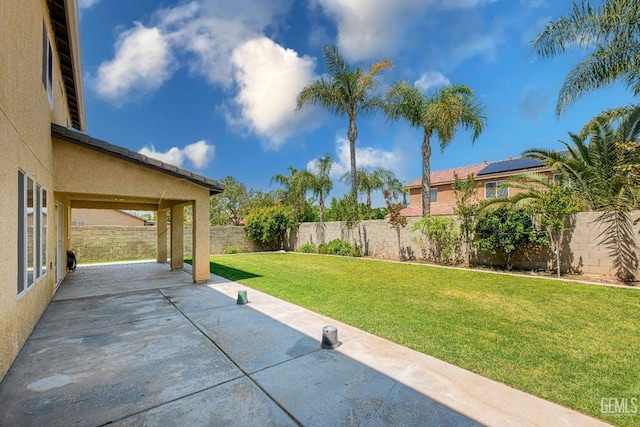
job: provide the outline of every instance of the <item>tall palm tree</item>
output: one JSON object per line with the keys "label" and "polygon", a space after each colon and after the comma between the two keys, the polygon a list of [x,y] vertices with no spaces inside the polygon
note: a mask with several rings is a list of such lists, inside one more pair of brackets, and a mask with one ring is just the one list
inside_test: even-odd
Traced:
{"label": "tall palm tree", "polygon": [[[640,186],[636,175],[629,173],[629,167],[637,167],[637,143],[640,133],[640,106],[604,112],[587,123],[579,134],[570,134],[572,144],[564,142],[566,153],[539,149],[528,150],[524,155],[541,161],[552,169],[561,173],[564,179],[569,181],[574,192],[588,209],[602,213],[596,220],[603,228],[601,235],[602,241],[609,250],[617,276],[623,280],[631,279],[638,263],[636,251],[637,246],[630,216],[631,211],[637,209],[640,198]],[[633,151],[625,149],[628,142],[636,147]]]}
{"label": "tall palm tree", "polygon": [[306,191],[301,173],[295,168],[288,166],[289,175],[277,174],[273,175],[270,181],[270,183],[276,182],[282,186],[282,189],[277,190],[277,197],[281,203],[291,206],[294,214],[296,218],[300,218],[304,212],[305,195]]}
{"label": "tall palm tree", "polygon": [[347,135],[350,145],[351,191],[354,201],[354,211],[357,217],[357,196],[356,157],[355,144],[358,134],[357,124],[356,120],[359,115],[367,115],[382,109],[384,105],[383,100],[375,92],[377,85],[376,77],[383,71],[392,67],[392,62],[387,59],[373,63],[366,72],[359,67],[352,69],[344,60],[335,46],[325,45],[323,49],[326,66],[330,76],[326,78],[322,77],[306,86],[298,93],[296,111],[300,111],[308,105],[320,105],[335,115],[342,117],[347,116],[349,120],[349,126]]}
{"label": "tall palm tree", "polygon": [[397,83],[387,91],[387,115],[393,119],[404,118],[413,127],[422,128],[423,132],[422,155],[423,164],[422,171],[422,211],[424,218],[430,214],[430,176],[431,136],[435,133],[440,142],[442,152],[453,138],[459,126],[472,131],[472,143],[476,140],[483,130],[486,123],[484,108],[476,99],[473,92],[469,87],[462,85],[448,85],[442,88],[430,97],[421,92],[419,88],[405,81]]}
{"label": "tall palm tree", "polygon": [[318,160],[316,165],[317,169],[317,174],[307,170],[301,171],[302,184],[304,188],[313,191],[314,196],[318,197],[319,209],[319,219],[322,224],[324,222],[325,198],[331,190],[334,185],[330,176],[330,172],[333,165],[333,160],[329,154],[327,154]]}
{"label": "tall palm tree", "polygon": [[553,57],[577,45],[584,47],[593,46],[591,53],[571,70],[567,76],[560,90],[555,114],[559,115],[584,94],[606,86],[616,81],[624,81],[636,96],[640,93],[640,3],[636,0],[604,0],[598,8],[593,7],[588,0],[583,0],[579,3],[573,3],[568,15],[547,24],[544,29],[533,42],[533,48],[540,57]]}

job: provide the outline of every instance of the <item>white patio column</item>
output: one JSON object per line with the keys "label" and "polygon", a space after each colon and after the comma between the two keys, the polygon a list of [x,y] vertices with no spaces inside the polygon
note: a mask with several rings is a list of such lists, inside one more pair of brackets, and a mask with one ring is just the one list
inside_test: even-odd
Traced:
{"label": "white patio column", "polygon": [[183,269],[184,249],[183,233],[184,227],[183,225],[184,217],[183,205],[171,207],[171,270],[179,270]]}

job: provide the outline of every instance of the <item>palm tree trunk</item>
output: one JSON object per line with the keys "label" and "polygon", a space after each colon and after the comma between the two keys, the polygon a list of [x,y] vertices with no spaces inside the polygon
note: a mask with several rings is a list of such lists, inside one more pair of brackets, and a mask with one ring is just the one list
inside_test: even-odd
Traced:
{"label": "palm tree trunk", "polygon": [[325,208],[324,203],[323,193],[321,190],[319,193],[319,219],[322,224],[324,221],[324,212]]}
{"label": "palm tree trunk", "polygon": [[430,137],[431,132],[425,128],[422,147],[422,156],[423,160],[422,171],[422,216],[427,217],[430,213],[430,156],[431,154]]}
{"label": "palm tree trunk", "polygon": [[351,191],[354,201],[354,207],[353,205],[355,215],[354,219],[358,219],[357,182],[356,154],[355,144],[355,140],[356,142],[358,132],[355,117],[355,115],[350,115],[349,119],[349,123],[348,138],[350,145],[350,155],[351,177]]}
{"label": "palm tree trunk", "polygon": [[367,191],[367,203],[366,201],[368,219],[371,219],[371,191]]}

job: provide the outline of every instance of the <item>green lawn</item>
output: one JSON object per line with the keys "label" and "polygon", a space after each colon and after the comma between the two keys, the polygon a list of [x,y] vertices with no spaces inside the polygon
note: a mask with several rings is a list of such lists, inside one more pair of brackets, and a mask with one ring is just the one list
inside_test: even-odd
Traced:
{"label": "green lawn", "polygon": [[640,425],[640,415],[606,417],[601,412],[601,398],[640,398],[640,290],[615,288],[534,278],[510,276],[362,259],[286,253],[262,253],[211,257],[212,272],[419,351],[541,397],[619,425]]}

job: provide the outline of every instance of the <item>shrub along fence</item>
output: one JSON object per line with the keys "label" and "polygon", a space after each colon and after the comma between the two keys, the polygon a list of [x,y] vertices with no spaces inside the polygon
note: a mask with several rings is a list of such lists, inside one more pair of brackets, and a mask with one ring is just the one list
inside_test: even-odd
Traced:
{"label": "shrub along fence", "polygon": [[[351,229],[343,222],[304,223],[288,237],[286,249],[292,250],[309,243],[317,246],[335,239],[345,240],[359,246],[362,255],[385,259],[398,259],[421,260],[423,255],[422,247],[413,240],[420,237],[419,231],[410,231],[411,226],[417,222],[417,218],[409,218],[408,225],[398,234],[386,220],[362,221]],[[155,258],[156,232],[154,227],[74,226],[72,230],[72,247],[80,263],[92,261],[116,261]],[[599,213],[577,213],[566,230],[561,252],[561,271],[582,274],[614,276],[615,272],[609,254],[610,249],[601,243],[601,230],[595,222]],[[210,250],[212,254],[221,253],[226,249],[233,247],[251,252],[264,249],[258,244],[247,238],[242,226],[212,226],[210,230]],[[532,270],[550,270],[555,267],[553,257],[547,246],[521,253],[515,260],[514,268]],[[487,252],[471,248],[471,264],[504,267],[504,260]],[[187,256],[191,253],[191,227],[184,227],[184,249]],[[633,238],[637,238],[640,226],[635,224]],[[632,219],[640,218],[640,211],[632,213]],[[465,248],[459,246],[458,253],[465,253]],[[636,250],[635,270],[637,274],[637,261],[638,255]]]}

